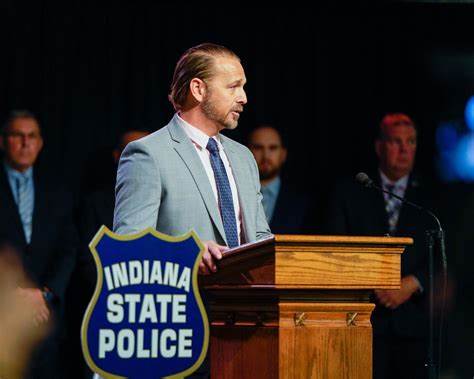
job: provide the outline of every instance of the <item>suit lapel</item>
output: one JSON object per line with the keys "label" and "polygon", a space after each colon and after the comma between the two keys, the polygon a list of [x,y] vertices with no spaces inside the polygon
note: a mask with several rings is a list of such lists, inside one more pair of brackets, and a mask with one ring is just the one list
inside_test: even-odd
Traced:
{"label": "suit lapel", "polygon": [[275,206],[270,224],[273,225],[277,225],[279,221],[286,217],[288,213],[287,205],[292,204],[292,200],[288,193],[286,185],[281,181],[280,188],[275,201]]}
{"label": "suit lapel", "polygon": [[251,231],[256,229],[250,225],[250,220],[255,218],[250,216],[250,207],[253,203],[245,200],[254,198],[256,196],[251,191],[251,186],[245,184],[248,180],[248,176],[249,174],[242,163],[242,156],[236,153],[231,144],[227,140],[226,136],[222,136],[221,140],[224,147],[225,152],[230,164],[237,188],[237,189],[245,233],[247,239],[251,240],[253,239]]}
{"label": "suit lapel", "polygon": [[[405,222],[406,224],[406,220],[410,219],[410,213],[414,210],[411,207],[405,204],[402,204],[400,211],[397,227],[397,231],[404,230],[406,229]],[[417,198],[417,192],[418,182],[410,176],[404,196],[404,198],[410,201],[415,201],[413,202],[418,203]]]}
{"label": "suit lapel", "polygon": [[[386,209],[386,205],[384,195],[381,191],[373,189],[374,193],[374,197],[376,200],[376,204],[375,208],[377,213],[378,224],[383,226],[384,233],[389,233],[389,229],[388,216]],[[375,177],[377,181],[377,185],[381,188],[383,187],[381,178],[379,172],[377,172],[371,177]]]}
{"label": "suit lapel", "polygon": [[49,203],[47,197],[46,199],[47,193],[43,181],[39,179],[39,175],[36,169],[34,172],[34,206],[32,220],[31,245],[35,243],[41,234],[39,229],[40,229],[42,225],[40,221],[41,220],[49,219],[45,214],[47,210],[45,208]]}
{"label": "suit lapel", "polygon": [[223,225],[215,198],[208,177],[191,141],[175,119],[173,118],[168,125],[168,129],[172,140],[174,148],[187,167],[194,180],[210,216],[222,239],[226,242],[226,239]]}
{"label": "suit lapel", "polygon": [[22,241],[26,246],[26,239],[23,228],[17,205],[16,205],[12,191],[8,180],[7,175],[2,162],[0,162],[0,190],[3,194],[0,195],[0,200],[5,204],[6,212],[12,217],[12,221],[15,225],[15,228],[19,233],[22,237]]}

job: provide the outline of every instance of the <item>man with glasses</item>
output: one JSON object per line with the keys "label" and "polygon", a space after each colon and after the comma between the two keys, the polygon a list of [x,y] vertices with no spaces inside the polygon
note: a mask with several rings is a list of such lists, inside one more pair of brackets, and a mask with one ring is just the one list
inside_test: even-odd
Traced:
{"label": "man with glasses", "polygon": [[0,137],[0,146],[4,154],[3,160],[0,164],[0,229],[4,238],[20,252],[20,258],[31,284],[18,283],[16,290],[19,297],[23,297],[29,305],[33,323],[37,325],[47,324],[51,331],[49,336],[34,353],[27,377],[42,378],[59,378],[64,377],[60,374],[58,337],[61,329],[65,290],[74,265],[75,256],[76,234],[72,218],[72,200],[60,186],[45,182],[44,177],[40,176],[35,164],[44,144],[37,118],[30,111],[12,111],[1,130]]}

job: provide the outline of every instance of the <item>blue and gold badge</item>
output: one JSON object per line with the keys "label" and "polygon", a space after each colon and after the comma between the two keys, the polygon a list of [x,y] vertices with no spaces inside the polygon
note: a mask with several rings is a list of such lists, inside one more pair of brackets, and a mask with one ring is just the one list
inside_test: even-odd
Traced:
{"label": "blue and gold badge", "polygon": [[90,245],[97,267],[98,278],[94,294],[83,320],[81,335],[83,353],[90,368],[105,378],[127,378],[154,379],[164,377],[181,378],[194,372],[204,360],[209,343],[209,329],[207,317],[199,292],[197,283],[198,267],[204,248],[194,232],[175,238],[160,233],[150,228],[136,235],[117,235],[103,225]]}

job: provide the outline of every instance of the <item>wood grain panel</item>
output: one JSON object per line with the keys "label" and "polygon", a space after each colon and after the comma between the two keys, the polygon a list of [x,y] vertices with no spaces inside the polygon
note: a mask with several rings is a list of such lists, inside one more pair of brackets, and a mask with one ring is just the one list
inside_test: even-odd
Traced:
{"label": "wood grain panel", "polygon": [[317,379],[370,379],[372,375],[372,355],[371,344],[372,334],[371,329],[362,329],[356,328],[345,330],[338,328],[327,329],[319,328],[312,329],[304,328],[280,328],[280,335],[280,379],[286,378]]}
{"label": "wood grain panel", "polygon": [[242,379],[252,379],[259,378],[278,379],[278,328],[233,327],[213,327],[211,333],[211,339],[210,343],[211,353],[211,378]]}
{"label": "wood grain panel", "polygon": [[307,252],[296,251],[294,252],[276,252],[276,267],[275,280],[277,285],[296,286],[310,286],[316,288],[373,288],[396,289],[400,287],[400,253],[396,254],[359,253]]}
{"label": "wood grain panel", "polygon": [[[280,305],[281,310],[279,335],[280,355],[279,368],[280,378],[351,379],[366,379],[371,378],[372,362],[372,332],[370,324],[370,315],[374,306],[370,304],[309,304],[288,303]],[[354,312],[358,312],[354,324],[347,325],[347,315]],[[299,327],[295,323],[295,316],[301,314],[303,311],[305,315],[304,322]]]}

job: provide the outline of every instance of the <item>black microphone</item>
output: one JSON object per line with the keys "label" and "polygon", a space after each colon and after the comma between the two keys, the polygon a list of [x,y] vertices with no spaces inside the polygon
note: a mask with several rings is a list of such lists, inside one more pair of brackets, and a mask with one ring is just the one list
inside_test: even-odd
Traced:
{"label": "black microphone", "polygon": [[355,176],[355,180],[366,187],[370,187],[374,184],[373,182],[366,173],[362,172],[360,172]]}
{"label": "black microphone", "polygon": [[375,183],[367,174],[363,172],[359,172],[355,177],[356,182],[368,188],[373,188],[380,191],[388,194],[394,197],[402,202],[428,214],[436,221],[438,227],[438,231],[442,232],[443,230],[440,222],[438,218],[429,210],[419,205],[405,199],[399,196],[392,192],[388,191],[377,185]]}

